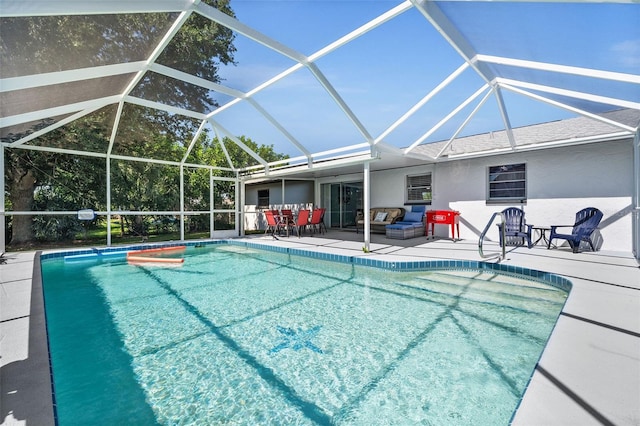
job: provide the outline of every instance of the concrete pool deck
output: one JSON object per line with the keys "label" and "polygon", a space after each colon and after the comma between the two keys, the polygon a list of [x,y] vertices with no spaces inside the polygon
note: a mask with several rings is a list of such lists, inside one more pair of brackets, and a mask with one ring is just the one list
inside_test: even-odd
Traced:
{"label": "concrete pool deck", "polygon": [[[509,251],[503,264],[545,271],[564,276],[573,283],[573,288],[513,420],[515,425],[640,425],[640,266],[630,253],[604,252],[574,254],[568,249],[547,250],[540,245],[531,249],[519,248]],[[5,253],[6,263],[0,265],[0,417],[1,425],[54,425],[44,316],[38,268],[34,268],[35,252]],[[458,260],[480,260],[476,241],[415,238],[407,240],[393,240],[377,234],[371,234],[371,253],[363,253],[362,233],[331,231],[322,235],[274,239],[270,236],[249,236],[244,238],[254,243],[304,249],[326,253],[371,257],[379,260],[400,261],[449,259]],[[498,253],[498,246],[488,243],[484,253]]]}

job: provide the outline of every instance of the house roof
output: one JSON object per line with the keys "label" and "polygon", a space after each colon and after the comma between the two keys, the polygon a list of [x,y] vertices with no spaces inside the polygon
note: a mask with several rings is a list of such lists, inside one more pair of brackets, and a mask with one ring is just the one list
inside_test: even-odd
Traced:
{"label": "house roof", "polygon": [[[415,153],[432,159],[445,158],[458,158],[463,155],[474,155],[513,152],[517,150],[566,145],[574,145],[629,137],[628,132],[618,126],[605,121],[599,121],[586,117],[577,117],[521,127],[512,129],[513,135],[517,145],[512,148],[506,130],[495,131],[455,139],[455,141],[443,141],[420,145],[415,149]],[[602,118],[631,127],[636,128],[640,125],[640,111],[629,109],[623,109],[599,114]]]}
{"label": "house roof", "polygon": [[[603,143],[631,138],[628,132],[615,125],[585,117],[572,118],[525,126],[513,129],[513,134],[517,144],[515,148],[511,146],[505,130],[495,131],[448,140],[422,144],[416,147],[410,155],[405,155],[403,150],[381,144],[376,160],[370,163],[370,171],[417,166],[443,161],[491,155],[507,154],[516,152],[565,146],[573,146],[594,143]],[[340,159],[345,163],[338,167],[331,166],[334,161],[329,161],[326,168],[319,167],[307,170],[303,167],[292,166],[297,172],[295,177],[306,178],[314,178],[330,176],[338,174],[356,174],[362,172],[362,164],[349,162],[349,156]],[[602,118],[633,127],[640,126],[640,111],[629,109],[623,109],[600,114]],[[274,181],[287,174],[288,166],[273,172]],[[266,175],[254,176],[254,182],[263,182]]]}
{"label": "house roof", "polygon": [[[237,172],[268,174],[280,168],[296,173],[296,166],[317,169],[367,161],[389,152],[404,158],[404,164],[412,164],[418,159],[436,161],[451,159],[454,153],[470,155],[499,150],[576,144],[578,140],[609,133],[632,136],[638,131],[638,120],[626,117],[640,112],[639,7],[631,0],[598,2],[444,1],[415,0],[380,2],[234,2],[235,18],[199,0],[104,2],[0,0],[0,76],[0,143],[10,149],[36,149],[138,161],[142,160],[211,168],[190,156],[202,133],[228,138],[250,154],[254,165],[229,163],[225,169]],[[215,82],[193,73],[190,66],[165,54],[186,24],[195,18],[208,20],[232,30],[240,59],[236,68],[217,63],[223,81]],[[185,151],[179,157],[131,151],[137,123],[130,120],[136,110],[155,111],[182,122],[190,131],[179,135]],[[39,141],[39,137],[84,116],[101,117],[109,144],[92,147],[80,140],[68,146],[50,146]],[[269,164],[238,138],[240,134],[292,156],[286,163]],[[64,16],[75,44],[61,46],[58,39],[37,33]],[[204,88],[216,99],[208,105],[194,105],[180,95]],[[574,121],[552,121],[536,127],[531,120],[533,109],[543,109],[546,121],[577,117]],[[141,15],[153,16],[154,25],[135,28]],[[122,24],[117,17],[129,18],[130,32],[110,31]],[[151,93],[140,88],[142,84],[159,88]],[[197,43],[209,42],[196,36]],[[99,43],[85,43],[94,37]]]}

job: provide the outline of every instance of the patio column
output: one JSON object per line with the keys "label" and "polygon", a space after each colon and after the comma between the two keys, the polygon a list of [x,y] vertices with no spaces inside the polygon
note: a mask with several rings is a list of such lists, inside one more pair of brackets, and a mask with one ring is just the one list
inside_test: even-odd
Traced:
{"label": "patio column", "polygon": [[244,201],[245,193],[244,181],[241,181],[236,173],[235,188],[235,226],[236,234],[240,236],[244,236],[244,213],[245,205]]}
{"label": "patio column", "polygon": [[184,221],[185,217],[184,202],[184,169],[183,165],[180,165],[180,241],[185,241],[185,230],[184,225],[185,225]]}
{"label": "patio column", "polygon": [[633,143],[633,155],[634,159],[633,162],[634,190],[632,200],[633,205],[632,214],[633,251],[635,255],[636,259],[640,260],[640,128],[636,132]]}
{"label": "patio column", "polygon": [[282,179],[281,182],[281,203],[283,209],[285,206],[285,185],[286,187],[285,179]]}
{"label": "patio column", "polygon": [[364,206],[363,205],[364,215],[364,249],[368,252],[370,249],[370,212],[369,214],[370,206],[370,164],[368,161],[364,163],[363,178]]}
{"label": "patio column", "polygon": [[213,169],[209,169],[209,201],[210,207],[209,211],[210,221],[210,238],[214,238],[215,225],[214,202],[214,188]]}
{"label": "patio column", "polygon": [[112,245],[112,238],[111,219],[112,217],[111,212],[111,179],[110,164],[111,160],[109,154],[106,159],[106,205],[107,231],[107,236],[106,242],[108,248]]}
{"label": "patio column", "polygon": [[0,188],[2,188],[2,191],[0,191],[0,255],[6,251],[6,241],[5,225],[6,221],[5,212],[5,172],[4,145],[0,144]]}

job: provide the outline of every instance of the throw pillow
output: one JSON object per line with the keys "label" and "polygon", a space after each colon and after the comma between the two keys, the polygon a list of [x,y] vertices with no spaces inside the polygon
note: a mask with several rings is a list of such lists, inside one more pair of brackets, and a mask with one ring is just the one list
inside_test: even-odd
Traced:
{"label": "throw pillow", "polygon": [[374,220],[374,221],[379,222],[385,221],[386,217],[387,217],[387,213],[385,212],[378,212],[375,217]]}

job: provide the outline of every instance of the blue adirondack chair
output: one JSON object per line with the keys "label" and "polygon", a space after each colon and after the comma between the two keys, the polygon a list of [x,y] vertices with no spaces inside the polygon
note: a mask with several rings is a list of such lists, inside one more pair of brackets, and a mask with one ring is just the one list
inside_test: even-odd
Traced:
{"label": "blue adirondack chair", "polygon": [[[591,237],[592,233],[596,230],[603,216],[602,212],[596,208],[588,207],[576,213],[576,219],[574,225],[567,225],[551,226],[550,235],[548,241],[548,248],[552,247],[550,242],[554,239],[563,239],[567,240],[574,253],[578,253],[581,241],[588,241],[592,251],[596,251]],[[556,229],[563,227],[572,227],[572,230],[570,234],[562,234],[557,232]]]}
{"label": "blue adirondack chair", "polygon": [[500,240],[500,246],[506,245],[509,246],[520,246],[526,244],[529,249],[533,246],[531,238],[532,230],[533,225],[526,225],[525,218],[525,214],[523,210],[515,207],[511,207],[502,211],[505,217],[505,240],[503,243],[502,224],[498,224]]}

